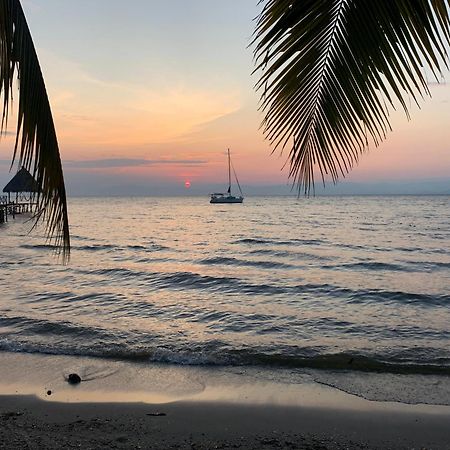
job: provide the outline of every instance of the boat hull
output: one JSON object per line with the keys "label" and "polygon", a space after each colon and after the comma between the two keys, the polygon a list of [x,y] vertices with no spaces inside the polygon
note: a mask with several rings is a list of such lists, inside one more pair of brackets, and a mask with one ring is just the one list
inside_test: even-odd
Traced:
{"label": "boat hull", "polygon": [[213,197],[210,199],[210,203],[213,204],[220,204],[239,203],[243,203],[243,197],[240,197],[229,196],[225,197]]}

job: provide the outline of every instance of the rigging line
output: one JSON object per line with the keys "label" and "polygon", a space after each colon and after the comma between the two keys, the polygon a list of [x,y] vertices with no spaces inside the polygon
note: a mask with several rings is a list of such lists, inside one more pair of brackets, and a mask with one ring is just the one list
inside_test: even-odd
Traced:
{"label": "rigging line", "polygon": [[237,176],[234,166],[231,160],[230,159],[232,170],[233,168],[234,177],[235,175],[236,182],[238,186],[241,196],[243,196],[243,193],[238,179]]}
{"label": "rigging line", "polygon": [[231,172],[230,168],[231,162],[230,155],[230,151],[228,148],[228,182],[229,180],[228,187],[228,193],[231,193]]}

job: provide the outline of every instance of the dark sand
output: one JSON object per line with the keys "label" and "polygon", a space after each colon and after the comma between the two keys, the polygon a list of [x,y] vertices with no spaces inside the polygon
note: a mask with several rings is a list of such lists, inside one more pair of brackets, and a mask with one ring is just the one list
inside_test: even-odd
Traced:
{"label": "dark sand", "polygon": [[156,405],[137,403],[61,403],[44,401],[32,396],[1,396],[0,401],[0,449],[54,449],[71,448],[94,449],[249,449],[369,449],[450,449],[450,415],[440,413],[359,411],[287,406],[234,404],[207,402],[178,402]]}

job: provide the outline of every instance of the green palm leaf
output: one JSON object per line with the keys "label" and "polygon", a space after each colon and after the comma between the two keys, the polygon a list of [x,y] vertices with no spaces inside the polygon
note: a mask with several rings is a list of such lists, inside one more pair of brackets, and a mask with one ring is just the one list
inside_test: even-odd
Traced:
{"label": "green palm leaf", "polygon": [[254,42],[255,46],[256,71],[262,72],[257,88],[262,92],[261,107],[265,114],[262,126],[266,137],[275,149],[289,147],[290,176],[306,194],[314,187],[315,176],[319,173],[324,183],[328,175],[335,182],[350,170],[371,140],[377,147],[390,128],[389,112],[399,101],[409,119],[408,103],[412,100],[418,104],[421,97],[429,93],[423,67],[429,68],[436,77],[442,76],[442,60],[445,65],[448,58],[446,51],[450,42],[449,0],[263,0],[264,6],[258,19]]}
{"label": "green palm leaf", "polygon": [[31,35],[19,0],[0,0],[0,92],[3,96],[3,113],[1,131],[5,131],[13,90],[13,83],[18,80],[19,91],[17,132],[12,165],[16,162],[19,168],[23,166],[31,172],[37,181],[40,189],[37,199],[36,221],[43,220],[46,224],[47,237],[62,252],[64,260],[68,258],[70,249],[69,230],[66,196],[62,167],[56,133],[46,89]]}

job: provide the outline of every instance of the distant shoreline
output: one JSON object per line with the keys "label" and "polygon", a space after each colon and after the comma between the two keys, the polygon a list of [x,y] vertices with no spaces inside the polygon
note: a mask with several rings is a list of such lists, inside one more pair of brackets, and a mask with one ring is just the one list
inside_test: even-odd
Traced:
{"label": "distant shoreline", "polygon": [[[309,197],[302,194],[292,193],[294,194],[246,194],[245,200],[260,198],[284,198],[296,200],[298,199],[303,200],[322,198],[330,198],[373,197],[375,198],[384,197],[450,197],[450,193],[434,193],[410,194],[406,193],[378,194],[317,194],[314,195],[312,193]],[[108,194],[98,195],[94,194],[90,195],[86,194],[72,195],[68,195],[68,199],[91,198],[196,198],[194,199],[201,198],[209,199],[209,193],[197,193],[193,194],[189,193],[174,194],[170,195],[156,194],[147,193],[149,194]]]}

